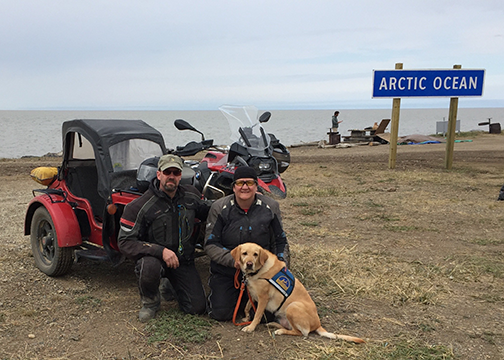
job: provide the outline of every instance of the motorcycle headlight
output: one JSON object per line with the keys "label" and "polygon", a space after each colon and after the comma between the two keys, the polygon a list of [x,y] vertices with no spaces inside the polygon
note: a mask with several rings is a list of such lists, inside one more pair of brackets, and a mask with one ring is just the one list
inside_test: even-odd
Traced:
{"label": "motorcycle headlight", "polygon": [[272,158],[263,158],[255,157],[249,160],[249,166],[254,168],[258,176],[262,174],[268,173],[272,173],[276,171],[276,161]]}
{"label": "motorcycle headlight", "polygon": [[272,164],[268,162],[260,162],[258,166],[259,170],[264,171],[270,171],[272,168]]}

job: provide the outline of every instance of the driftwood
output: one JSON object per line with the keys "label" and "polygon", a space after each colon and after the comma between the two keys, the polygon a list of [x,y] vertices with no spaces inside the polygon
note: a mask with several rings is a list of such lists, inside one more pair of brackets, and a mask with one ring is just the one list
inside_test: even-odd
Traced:
{"label": "driftwood", "polygon": [[374,141],[368,142],[352,142],[354,143],[347,142],[343,142],[336,144],[328,144],[326,140],[319,140],[321,141],[317,141],[297,144],[293,144],[287,147],[293,148],[300,147],[311,147],[316,146],[319,148],[347,148],[359,146],[364,146],[368,145],[371,146],[378,145],[382,145],[378,142],[372,142]]}
{"label": "driftwood", "polygon": [[321,141],[314,141],[312,142],[305,142],[297,144],[293,144],[289,146],[289,147],[293,148],[307,146],[318,146],[320,142]]}

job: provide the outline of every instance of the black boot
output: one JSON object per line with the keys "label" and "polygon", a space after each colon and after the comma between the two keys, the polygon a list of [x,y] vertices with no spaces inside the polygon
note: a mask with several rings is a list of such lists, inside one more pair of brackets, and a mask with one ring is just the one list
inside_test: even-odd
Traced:
{"label": "black boot", "polygon": [[140,309],[139,314],[139,318],[140,322],[146,322],[154,318],[156,314],[160,307],[160,297],[159,292],[154,299],[151,298],[143,297],[141,299],[143,307]]}

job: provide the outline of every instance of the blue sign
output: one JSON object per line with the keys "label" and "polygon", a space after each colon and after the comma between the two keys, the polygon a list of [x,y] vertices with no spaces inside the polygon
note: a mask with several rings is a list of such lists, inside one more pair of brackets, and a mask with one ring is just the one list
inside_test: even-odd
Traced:
{"label": "blue sign", "polygon": [[414,97],[469,97],[482,96],[485,70],[449,69],[451,70],[373,70],[373,98],[391,98]]}

